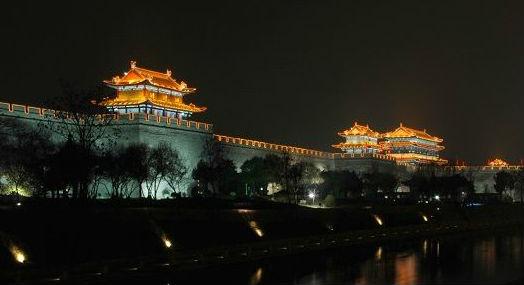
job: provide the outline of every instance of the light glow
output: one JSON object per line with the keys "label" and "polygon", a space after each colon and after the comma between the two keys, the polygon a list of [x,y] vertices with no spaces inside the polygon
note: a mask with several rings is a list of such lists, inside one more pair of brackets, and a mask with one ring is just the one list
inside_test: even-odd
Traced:
{"label": "light glow", "polygon": [[380,260],[382,259],[383,251],[382,247],[380,246],[379,246],[376,251],[375,254],[375,258],[376,260]]}
{"label": "light glow", "polygon": [[15,246],[12,246],[10,250],[15,260],[19,263],[23,263],[25,262],[27,258],[23,251],[19,248]]}
{"label": "light glow", "polygon": [[383,222],[381,218],[377,215],[373,215],[373,216],[375,220],[379,226],[383,226]]}
{"label": "light glow", "polygon": [[264,234],[262,230],[256,222],[257,221],[250,221],[249,224],[250,227],[258,237],[263,237]]}
{"label": "light glow", "polygon": [[169,249],[170,248],[174,245],[173,244],[171,240],[164,234],[163,236],[162,234],[162,241],[165,247]]}
{"label": "light glow", "polygon": [[255,285],[259,284],[262,278],[263,272],[263,270],[260,266],[252,276],[251,276],[249,284],[251,285]]}

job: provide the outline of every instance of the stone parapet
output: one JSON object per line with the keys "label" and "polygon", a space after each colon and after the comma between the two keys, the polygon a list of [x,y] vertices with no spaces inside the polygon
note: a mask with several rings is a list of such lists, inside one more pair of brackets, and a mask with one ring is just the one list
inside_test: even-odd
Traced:
{"label": "stone parapet", "polygon": [[[213,125],[208,123],[186,120],[143,113],[134,113],[124,114],[114,113],[114,124],[140,124],[169,127],[179,129],[183,129],[209,133],[213,133]],[[54,110],[38,107],[0,102],[0,114],[6,116],[37,120],[43,120],[48,119],[54,115]]]}

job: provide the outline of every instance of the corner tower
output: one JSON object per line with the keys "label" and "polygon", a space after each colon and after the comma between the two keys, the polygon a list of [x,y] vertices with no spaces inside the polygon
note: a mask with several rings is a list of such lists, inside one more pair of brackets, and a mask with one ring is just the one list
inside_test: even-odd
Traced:
{"label": "corner tower", "polygon": [[432,164],[443,165],[448,161],[439,157],[439,152],[445,148],[441,145],[443,139],[430,135],[424,130],[418,130],[407,127],[400,123],[399,127],[393,131],[383,134],[383,139],[382,144],[384,148],[388,150],[388,154],[396,159],[398,163],[411,164],[409,165]]}
{"label": "corner tower", "polygon": [[338,133],[339,136],[345,138],[345,142],[340,143],[332,146],[332,147],[340,149],[346,153],[351,154],[373,154],[380,153],[382,149],[378,142],[380,134],[370,129],[368,125],[359,125],[356,121],[351,128],[345,130]]}
{"label": "corner tower", "polygon": [[105,85],[116,90],[116,97],[112,98],[106,98],[100,103],[110,110],[120,113],[146,113],[169,117],[174,117],[183,119],[187,119],[194,113],[203,112],[207,108],[184,103],[184,96],[194,93],[196,89],[188,87],[184,81],[177,81],[173,78],[170,69],[163,73],[159,72],[137,67],[135,61],[131,61],[129,71],[124,73],[122,77],[116,76],[109,80],[104,81]]}

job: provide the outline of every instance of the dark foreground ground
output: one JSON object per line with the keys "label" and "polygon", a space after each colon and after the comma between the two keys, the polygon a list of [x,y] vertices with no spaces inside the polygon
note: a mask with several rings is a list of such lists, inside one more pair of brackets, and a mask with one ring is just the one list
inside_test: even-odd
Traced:
{"label": "dark foreground ground", "polygon": [[[197,200],[177,205],[153,205],[147,206],[136,204],[116,205],[107,203],[87,205],[83,204],[26,202],[19,206],[7,205],[0,209],[0,263],[1,273],[30,270],[51,270],[73,268],[82,264],[90,264],[114,260],[133,260],[144,257],[168,256],[178,251],[182,252],[207,248],[228,247],[284,239],[385,228],[392,228],[430,224],[483,222],[496,224],[504,221],[521,219],[524,215],[523,208],[517,205],[498,205],[473,207],[439,204],[419,206],[388,206],[372,207],[358,206],[334,209],[316,209],[274,204],[254,205],[242,203],[226,206],[205,201],[203,207]],[[17,262],[17,254],[23,252],[24,263]],[[377,218],[381,219],[382,225],[378,223]]]}

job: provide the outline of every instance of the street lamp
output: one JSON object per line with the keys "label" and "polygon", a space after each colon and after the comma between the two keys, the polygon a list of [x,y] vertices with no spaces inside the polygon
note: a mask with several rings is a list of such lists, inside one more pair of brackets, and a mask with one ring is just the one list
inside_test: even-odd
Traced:
{"label": "street lamp", "polygon": [[312,199],[312,203],[314,206],[315,201],[314,201],[316,196],[314,192],[310,192],[308,195],[309,198]]}

